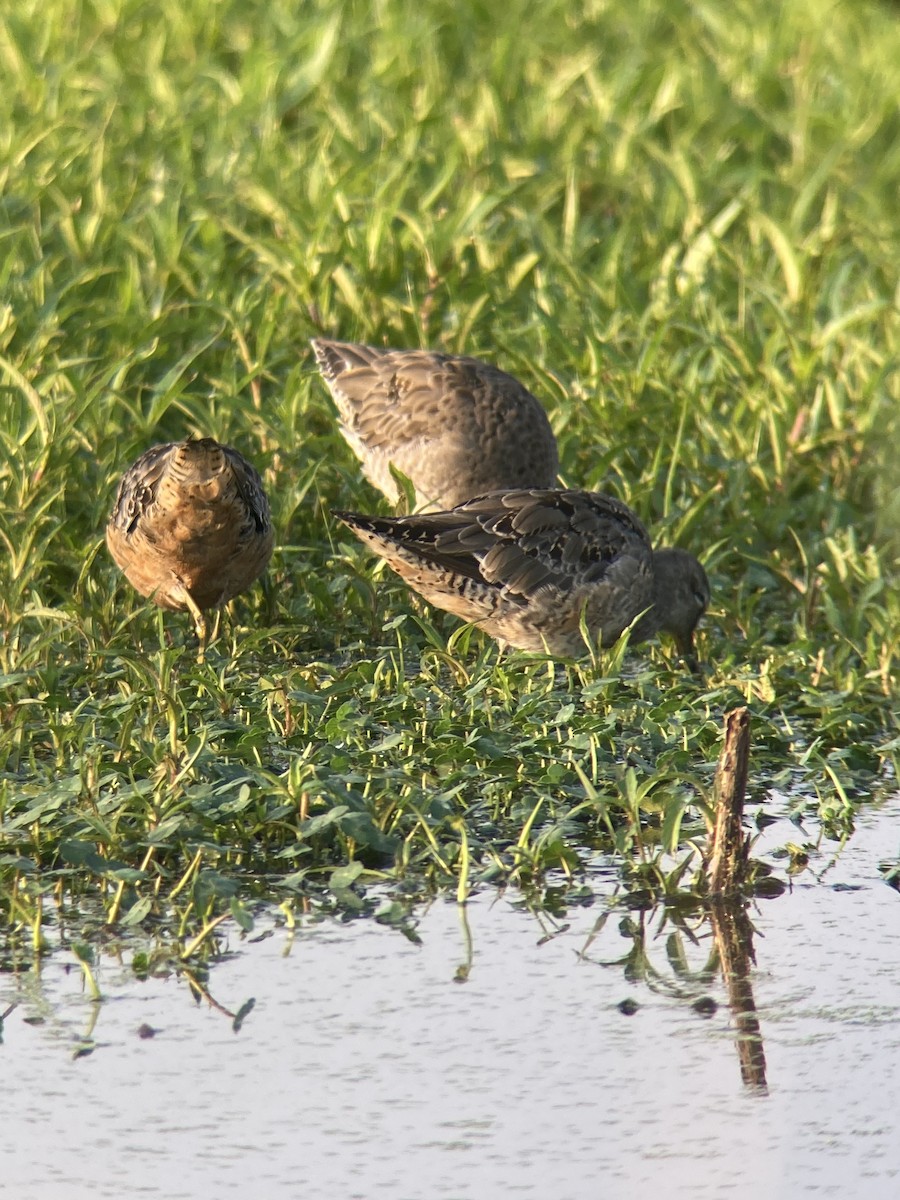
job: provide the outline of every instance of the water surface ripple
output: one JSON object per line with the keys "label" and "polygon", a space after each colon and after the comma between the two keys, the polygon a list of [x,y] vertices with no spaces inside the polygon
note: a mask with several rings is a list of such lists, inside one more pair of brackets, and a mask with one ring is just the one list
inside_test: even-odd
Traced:
{"label": "water surface ripple", "polygon": [[[0,1053],[4,1074],[0,1165],[3,1193],[21,1200],[119,1200],[123,1196],[194,1200],[215,1197],[486,1200],[490,1197],[578,1200],[834,1198],[838,1200],[891,1200],[900,1195],[900,897],[878,876],[878,862],[898,856],[900,802],[862,816],[856,836],[821,879],[803,875],[789,894],[754,909],[756,968],[751,977],[767,1063],[768,1091],[743,1087],[723,983],[672,971],[663,936],[648,926],[649,984],[614,964],[633,948],[616,913],[588,946],[601,906],[569,910],[568,928],[553,937],[512,899],[483,893],[467,906],[474,953],[467,982],[454,981],[467,955],[457,907],[441,901],[421,915],[421,947],[373,921],[318,925],[248,944],[232,934],[235,955],[212,970],[209,989],[232,1012],[252,996],[257,1002],[238,1034],[222,1011],[194,1001],[183,979],[138,981],[116,961],[102,960],[98,977],[106,1002],[92,1006],[63,953],[46,960],[40,975],[0,978],[0,1012],[12,1003]],[[711,951],[706,929],[687,966],[699,969]],[[709,1017],[691,1007],[696,996],[712,996],[720,1007]],[[95,1049],[81,1058],[73,1053],[89,1030]],[[639,1005],[631,1017],[617,1007],[629,998]],[[159,1030],[151,1039],[137,1036],[142,1023]]]}

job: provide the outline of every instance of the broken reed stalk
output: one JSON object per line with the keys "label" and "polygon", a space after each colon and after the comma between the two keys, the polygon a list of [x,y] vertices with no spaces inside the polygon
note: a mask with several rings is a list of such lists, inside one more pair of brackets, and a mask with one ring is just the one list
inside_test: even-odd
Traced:
{"label": "broken reed stalk", "polygon": [[750,715],[747,707],[741,707],[726,714],[724,726],[724,742],[716,773],[714,787],[715,820],[707,869],[710,890],[713,895],[730,895],[739,890],[747,869],[749,839],[745,839],[742,826],[743,806],[748,774],[750,742]]}

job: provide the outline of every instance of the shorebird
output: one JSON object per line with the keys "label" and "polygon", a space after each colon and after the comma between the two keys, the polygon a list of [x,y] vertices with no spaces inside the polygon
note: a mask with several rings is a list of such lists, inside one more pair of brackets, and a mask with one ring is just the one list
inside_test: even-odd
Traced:
{"label": "shorebird", "polygon": [[367,479],[396,506],[401,496],[390,466],[405,474],[415,487],[417,509],[424,511],[447,509],[471,497],[502,488],[555,486],[559,462],[555,438],[542,405],[516,379],[495,367],[473,358],[422,350],[381,349],[358,344],[314,338],[312,345],[320,370],[339,411],[341,432],[361,463]]}
{"label": "shorebird", "polygon": [[693,646],[693,633],[711,598],[705,569],[693,555],[675,548],[653,550],[644,525],[624,503],[599,493],[558,489],[497,491],[462,503],[449,511],[390,518],[336,511],[335,515],[427,601],[475,624],[502,643],[528,651],[575,657],[586,652],[581,621],[597,643],[610,646],[629,626],[631,643],[646,640],[661,630],[673,634],[679,651],[693,671],[699,670]]}
{"label": "shorebird", "polygon": [[272,552],[274,538],[268,502],[258,472],[236,451],[209,438],[154,446],[141,455],[123,475],[106,530],[106,541],[113,559],[137,591],[166,609],[191,611],[203,650],[206,638],[204,611],[218,608],[251,585],[264,571]]}

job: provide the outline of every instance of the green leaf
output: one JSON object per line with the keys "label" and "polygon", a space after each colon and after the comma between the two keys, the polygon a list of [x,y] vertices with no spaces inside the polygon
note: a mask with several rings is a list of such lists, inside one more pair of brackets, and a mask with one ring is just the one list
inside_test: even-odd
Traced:
{"label": "green leaf", "polygon": [[140,924],[151,911],[153,904],[153,897],[145,896],[137,900],[127,911],[121,919],[120,924],[126,927],[132,927]]}
{"label": "green leaf", "polygon": [[95,843],[85,841],[77,839],[65,839],[60,843],[59,852],[62,859],[70,865],[78,867],[86,867],[96,875],[105,875],[109,868],[110,863],[99,854]]}
{"label": "green leaf", "polygon": [[303,837],[312,837],[334,825],[339,825],[341,820],[349,810],[346,805],[337,805],[325,813],[317,815],[300,824],[300,831]]}
{"label": "green leaf", "polygon": [[230,902],[230,909],[232,917],[244,933],[249,933],[254,928],[254,920],[251,914],[239,900],[233,897]]}
{"label": "green leaf", "polygon": [[363,864],[354,860],[333,871],[329,879],[329,887],[333,890],[343,890],[349,888],[362,873],[365,869]]}
{"label": "green leaf", "polygon": [[232,1028],[235,1033],[239,1032],[246,1018],[255,1006],[255,999],[251,998],[243,1003],[234,1018]]}

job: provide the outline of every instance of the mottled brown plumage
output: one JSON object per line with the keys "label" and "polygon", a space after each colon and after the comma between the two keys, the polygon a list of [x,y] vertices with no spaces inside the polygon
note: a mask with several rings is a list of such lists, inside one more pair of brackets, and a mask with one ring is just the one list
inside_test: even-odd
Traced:
{"label": "mottled brown plumage", "polygon": [[166,609],[191,611],[202,639],[206,633],[202,612],[219,607],[251,585],[264,571],[274,546],[269,507],[258,472],[236,451],[209,438],[154,446],[139,457],[123,476],[105,534],[112,557],[138,592]]}
{"label": "mottled brown plumage", "polygon": [[531,489],[497,492],[468,501],[447,512],[384,519],[345,512],[335,514],[427,601],[481,627],[500,641],[525,650],[575,656],[586,653],[580,622],[604,646],[612,643],[631,625],[631,642],[646,640],[662,629],[674,635],[679,650],[694,670],[693,632],[709,601],[709,585],[703,568],[693,555],[678,549],[653,550],[644,526],[624,503],[602,494],[560,489]]}
{"label": "mottled brown plumage", "polygon": [[339,410],[342,434],[361,462],[365,476],[396,505],[400,494],[390,469],[391,465],[408,477],[415,487],[417,508],[423,511],[445,510],[473,496],[500,488],[551,487],[556,483],[558,464],[556,441],[546,415],[538,400],[510,375],[477,359],[422,350],[379,349],[357,344],[315,339],[312,344],[320,370]]}

